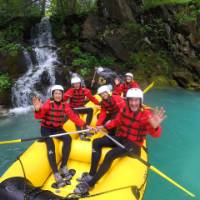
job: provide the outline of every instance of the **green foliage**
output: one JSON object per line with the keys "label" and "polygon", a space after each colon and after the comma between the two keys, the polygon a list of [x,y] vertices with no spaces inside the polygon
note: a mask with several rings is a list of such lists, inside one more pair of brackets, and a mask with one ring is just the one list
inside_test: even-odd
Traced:
{"label": "green foliage", "polygon": [[22,48],[21,44],[15,43],[8,43],[7,41],[3,40],[0,39],[0,53],[4,54],[8,54],[12,56],[14,56],[18,54],[18,53]]}
{"label": "green foliage", "polygon": [[18,40],[18,42],[23,40],[23,36],[24,26],[23,24],[19,22],[20,23],[16,23],[9,26],[7,28],[0,31],[0,38],[2,38],[7,41],[9,42],[13,42],[13,41],[17,42]]}
{"label": "green foliage", "polygon": [[166,52],[162,51],[155,52],[151,51],[140,51],[142,52],[132,53],[130,57],[129,65],[133,65],[135,68],[135,69],[143,71],[145,74],[151,76],[153,72],[157,74],[165,74],[167,75],[171,73],[172,67],[172,63]]}
{"label": "green foliage", "polygon": [[96,10],[96,6],[97,0],[69,0],[71,1],[62,0],[56,1],[58,0],[51,0],[51,2],[48,9],[47,14],[50,15],[59,15],[62,17],[64,17],[73,14],[77,14],[79,15],[90,12],[94,10]]}
{"label": "green foliage", "polygon": [[189,21],[196,21],[198,15],[200,15],[200,2],[198,3],[186,6],[181,11],[177,12],[175,16],[177,21],[180,23],[183,23]]}
{"label": "green foliage", "polygon": [[197,2],[200,0],[144,0],[144,9],[147,9],[158,6],[158,5],[167,4],[183,4],[191,2]]}
{"label": "green foliage", "polygon": [[82,52],[80,48],[77,46],[76,46],[71,50],[75,55],[75,57],[72,63],[72,66],[75,67],[79,66],[81,68],[80,71],[81,75],[86,76],[90,74],[96,65],[97,66],[110,66],[114,65],[115,61],[116,60],[112,57],[109,57],[99,58],[89,53]]}
{"label": "green foliage", "polygon": [[14,0],[10,1],[0,0],[0,16],[1,20],[0,25],[5,23],[13,18],[20,17],[21,17],[40,16],[41,12],[41,7],[40,3],[35,3],[30,1],[24,0]]}
{"label": "green foliage", "polygon": [[9,88],[11,85],[10,79],[9,78],[7,74],[0,74],[0,92],[4,90]]}
{"label": "green foliage", "polygon": [[81,55],[82,53],[79,46],[74,46],[71,51],[73,51],[71,52],[77,55]]}
{"label": "green foliage", "polygon": [[135,22],[127,22],[123,24],[122,27],[124,29],[125,33],[125,35],[124,35],[122,40],[125,47],[129,48],[133,48],[138,49],[141,44],[141,40],[144,36],[145,32],[145,30],[143,26]]}
{"label": "green foliage", "polygon": [[74,24],[71,29],[72,33],[77,37],[80,35],[81,29],[79,25],[78,24]]}

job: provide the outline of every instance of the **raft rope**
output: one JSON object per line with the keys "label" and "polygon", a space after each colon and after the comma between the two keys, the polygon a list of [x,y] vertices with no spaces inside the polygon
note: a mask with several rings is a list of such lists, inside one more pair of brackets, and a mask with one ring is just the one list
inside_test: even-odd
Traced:
{"label": "raft rope", "polygon": [[[129,188],[131,188],[133,193],[137,200],[138,199],[140,198],[140,193],[141,191],[144,187],[147,181],[147,178],[148,174],[146,174],[144,182],[142,184],[138,190],[137,186],[133,185],[117,188],[116,188],[109,190],[94,194],[82,196],[77,195],[73,193],[68,194],[64,200],[70,200],[82,198],[89,198],[102,195],[104,194],[113,192]],[[30,193],[26,193],[26,181],[27,179],[25,169],[23,164],[19,156],[18,158],[17,156],[17,161],[18,159],[21,166],[24,178],[24,200],[29,200],[30,194],[37,192],[36,193],[38,194],[44,192],[42,191],[38,191],[38,189],[42,187],[39,187],[35,188],[31,191],[28,192]]]}
{"label": "raft rope", "polygon": [[18,156],[17,159],[17,161],[18,159],[21,166],[24,178],[24,189],[23,187],[24,193],[23,191],[24,195],[24,200],[28,200],[26,192],[26,184],[27,186],[26,181],[27,180],[25,171],[24,166],[20,158],[20,156]]}
{"label": "raft rope", "polygon": [[139,195],[134,193],[133,189],[135,190],[136,189],[138,194],[138,192],[141,193],[140,192],[145,185],[147,181],[147,174],[144,181],[138,190],[137,186],[133,185],[126,186],[118,188],[116,188],[109,190],[93,194],[89,195],[90,194],[83,195],[81,196],[74,193],[71,193],[66,196],[67,197],[63,199],[66,200],[84,198],[89,198],[102,195],[105,194],[117,191],[127,189],[127,188],[131,188],[133,193],[135,194],[133,195],[139,200],[140,196],[140,194]]}
{"label": "raft rope", "polygon": [[137,186],[133,185],[121,187],[120,188],[116,188],[109,190],[93,194],[88,194],[81,196],[74,193],[71,193],[67,195],[64,199],[65,200],[75,200],[81,198],[89,198],[93,197],[98,196],[109,193],[122,190],[124,189],[131,188],[132,191],[136,199],[139,200],[140,198],[140,193],[142,189],[143,189],[146,184],[148,176],[148,170],[146,174],[145,173],[145,177],[144,181],[139,188]]}
{"label": "raft rope", "polygon": [[19,157],[18,155],[17,160],[19,160],[20,165],[22,169],[24,180],[24,187],[23,192],[24,190],[23,194],[24,192],[24,200],[29,200],[31,196],[29,195],[35,195],[35,196],[39,194],[45,192],[42,190],[40,190],[44,185],[46,181],[45,179],[45,181],[42,186],[41,186],[34,188],[28,192],[26,191],[27,181],[29,179],[27,179],[24,166],[20,158],[20,155]]}

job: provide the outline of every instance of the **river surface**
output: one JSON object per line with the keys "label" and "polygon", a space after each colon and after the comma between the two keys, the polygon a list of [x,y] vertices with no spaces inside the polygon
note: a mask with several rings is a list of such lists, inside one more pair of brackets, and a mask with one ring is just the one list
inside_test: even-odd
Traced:
{"label": "river surface", "polygon": [[[161,138],[155,138],[148,137],[149,159],[150,163],[158,169],[162,171],[183,186],[197,195],[196,199],[200,199],[200,183],[199,179],[200,177],[199,173],[200,167],[200,149],[199,145],[200,141],[200,92],[193,92],[180,89],[167,89],[165,90],[152,90],[145,95],[145,103],[154,107],[157,106],[162,106],[166,109],[167,117],[163,124],[163,132]],[[26,138],[39,135],[39,124],[35,119],[34,121],[33,113],[29,112],[30,113],[12,116],[9,118],[0,120],[0,140],[7,140],[19,138]],[[191,198],[189,196],[153,172],[149,171],[149,175],[147,187],[143,200],[186,200]],[[6,145],[0,145],[0,175],[8,168],[10,164],[16,160],[17,156],[21,154],[31,143],[22,143]]]}

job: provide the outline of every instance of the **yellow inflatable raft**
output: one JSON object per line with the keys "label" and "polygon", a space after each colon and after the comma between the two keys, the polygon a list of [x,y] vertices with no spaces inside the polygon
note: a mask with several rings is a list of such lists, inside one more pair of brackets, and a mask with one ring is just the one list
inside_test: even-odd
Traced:
{"label": "yellow inflatable raft", "polygon": [[[20,157],[3,175],[0,179],[0,199],[17,200],[27,199],[36,200],[40,200],[79,199],[83,199],[83,198],[77,197],[70,195],[74,190],[77,183],[76,179],[81,176],[82,172],[89,172],[92,146],[92,142],[80,141],[78,135],[72,135],[73,138],[70,156],[68,163],[68,168],[76,169],[76,173],[71,182],[71,184],[59,189],[53,189],[51,184],[55,182],[48,160],[46,146],[44,142],[34,142]],[[95,186],[90,192],[89,196],[84,197],[84,199],[102,200],[116,200],[120,199],[131,200],[141,200],[143,196],[146,184],[147,176],[147,167],[136,159],[128,157],[116,159],[109,170],[104,176]],[[55,145],[56,155],[58,166],[61,159],[62,142],[54,139]],[[67,121],[64,126],[65,131],[75,131],[75,126],[71,121]],[[92,122],[93,126],[96,122],[98,112],[98,108],[94,108],[94,116]],[[147,162],[147,153],[142,148],[141,157]],[[105,148],[102,155],[101,162],[105,154],[110,148]],[[101,137],[100,133],[92,137]],[[93,106],[93,104],[89,102],[88,107]]]}

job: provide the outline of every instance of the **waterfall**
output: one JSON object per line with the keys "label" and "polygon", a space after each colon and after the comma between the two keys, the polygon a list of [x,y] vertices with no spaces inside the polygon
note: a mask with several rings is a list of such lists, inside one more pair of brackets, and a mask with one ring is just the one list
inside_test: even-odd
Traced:
{"label": "waterfall", "polygon": [[[51,25],[48,17],[44,17],[41,21],[34,29],[31,40],[32,51],[34,56],[26,50],[23,51],[23,53],[27,67],[27,72],[21,77],[17,80],[12,88],[12,102],[14,107],[21,107],[26,108],[32,104],[31,101],[33,95],[38,95],[43,100],[45,100],[49,94],[50,89],[51,85],[55,84],[55,68],[58,63],[55,43],[52,37],[51,29]],[[32,58],[35,57],[35,60]]]}

